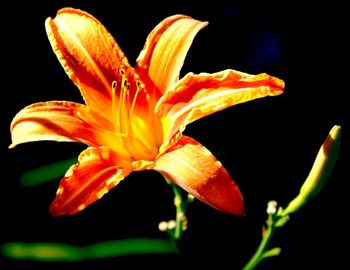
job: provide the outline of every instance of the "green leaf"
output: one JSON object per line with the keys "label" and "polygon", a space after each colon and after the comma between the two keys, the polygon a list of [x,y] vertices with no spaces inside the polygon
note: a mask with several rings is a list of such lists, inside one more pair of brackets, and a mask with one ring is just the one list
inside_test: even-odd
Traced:
{"label": "green leaf", "polygon": [[75,157],[76,158],[72,158],[52,163],[43,166],[27,171],[21,175],[20,179],[19,180],[21,185],[26,186],[32,186],[45,183],[62,177],[71,165],[77,162],[77,158]]}
{"label": "green leaf", "polygon": [[71,262],[78,261],[82,260],[84,256],[83,251],[81,248],[63,244],[55,243],[26,243],[15,242],[11,243],[8,243],[2,246],[2,253],[6,256],[15,259],[25,260],[44,261],[46,262],[51,261],[62,261]]}
{"label": "green leaf", "polygon": [[85,253],[87,257],[92,258],[102,258],[118,256],[123,256],[133,254],[140,254],[163,253],[177,253],[177,250],[174,244],[169,240],[158,239],[140,238],[134,239],[128,239],[113,241],[108,241],[95,244],[85,248]]}
{"label": "green leaf", "polygon": [[105,258],[139,254],[155,254],[178,253],[175,245],[169,240],[145,238],[137,238],[133,239],[126,239],[102,242],[84,247],[80,247],[71,245],[56,243],[46,243],[42,242],[36,243],[27,243],[15,242],[4,244],[2,247],[2,253],[6,256],[14,259],[23,260],[31,260],[45,262],[72,262],[93,259],[101,259]]}

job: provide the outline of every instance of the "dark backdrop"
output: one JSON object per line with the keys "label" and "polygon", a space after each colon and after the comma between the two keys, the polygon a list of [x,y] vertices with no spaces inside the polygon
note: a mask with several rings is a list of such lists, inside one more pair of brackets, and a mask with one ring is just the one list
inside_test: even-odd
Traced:
{"label": "dark backdrop", "polygon": [[[247,215],[242,218],[222,214],[195,200],[188,210],[189,225],[180,243],[181,255],[128,256],[114,259],[90,261],[72,266],[111,269],[123,269],[135,266],[148,266],[156,268],[216,265],[218,269],[240,269],[252,254],[260,241],[262,224],[265,220],[266,202],[275,198],[283,207],[295,196],[307,175],[319,148],[334,123],[342,126],[342,146],[338,162],[332,176],[318,196],[292,217],[291,221],[275,235],[272,245],[282,247],[282,254],[263,263],[259,269],[316,269],[327,264],[332,266],[328,269],[343,268],[349,236],[347,218],[348,208],[347,191],[349,156],[349,110],[346,95],[348,91],[348,68],[344,8],[336,4],[307,6],[294,3],[288,4],[264,2],[243,4],[233,1],[145,1],[141,2],[101,0],[76,1],[12,1],[2,6],[1,27],[2,74],[1,137],[1,215],[0,244],[17,241],[28,242],[60,242],[78,245],[88,245],[100,241],[138,237],[167,237],[156,229],[159,221],[174,218],[173,193],[156,172],[136,172],[100,200],[80,213],[69,217],[53,218],[48,213],[48,207],[54,197],[59,180],[38,186],[23,188],[17,183],[21,173],[44,164],[76,156],[86,146],[72,143],[42,142],[23,144],[9,151],[10,138],[9,127],[12,117],[23,107],[34,102],[56,99],[81,101],[79,92],[67,77],[51,49],[44,30],[44,20],[49,16],[54,17],[59,8],[69,6],[83,9],[91,13],[101,21],[113,35],[133,65],[148,34],[158,22],[170,15],[180,13],[209,21],[209,25],[198,33],[185,61],[182,74],[189,72],[214,72],[230,68],[254,74],[265,72],[283,79],[286,85],[284,94],[273,98],[265,98],[238,105],[200,120],[188,126],[184,133],[195,138],[213,152],[233,176],[245,197]],[[0,269],[61,269],[72,265],[2,259]]]}

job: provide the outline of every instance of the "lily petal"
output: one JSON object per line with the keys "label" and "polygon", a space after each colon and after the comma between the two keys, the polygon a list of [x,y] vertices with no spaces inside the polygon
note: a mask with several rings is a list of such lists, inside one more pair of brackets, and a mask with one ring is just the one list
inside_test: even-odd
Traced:
{"label": "lily petal", "polygon": [[284,82],[277,78],[264,73],[253,75],[233,70],[225,70],[220,72],[211,74],[203,73],[196,75],[190,72],[176,84],[173,89],[166,92],[157,104],[156,111],[159,115],[166,115],[163,119],[165,126],[166,137],[170,137],[179,130],[182,131],[186,125],[203,117],[237,104],[260,98],[267,96],[274,96],[283,93],[284,89]]}
{"label": "lily petal", "polygon": [[137,60],[136,71],[144,82],[151,80],[159,90],[163,93],[179,79],[180,70],[182,66],[187,53],[192,43],[194,38],[198,31],[205,27],[209,23],[199,21],[184,15],[175,15],[167,18],[157,25],[149,35],[143,48]]}
{"label": "lily petal", "polygon": [[61,141],[80,142],[91,146],[97,144],[91,125],[79,116],[87,109],[85,105],[72,102],[62,101],[50,101],[48,102],[41,102],[30,105],[21,110],[13,119],[11,123],[12,144],[9,146],[12,148],[19,144],[29,142],[46,140]]}
{"label": "lily petal", "polygon": [[183,136],[178,143],[180,143],[175,149],[171,150],[163,155],[156,161],[156,165],[154,169],[158,171],[171,181],[179,186],[200,200],[218,210],[235,215],[244,215],[244,202],[243,197],[239,189],[229,174],[219,161],[215,158],[211,152],[198,142],[188,136]]}
{"label": "lily petal", "polygon": [[131,68],[124,54],[114,39],[102,24],[95,18],[91,15],[78,9],[68,8],[64,8],[59,10],[54,19],[48,18],[45,23],[46,31],[53,50],[61,64],[71,80],[75,83],[80,90],[86,103],[89,107],[106,115],[110,114],[112,109],[111,98],[113,81],[121,81],[120,67],[127,70]]}
{"label": "lily petal", "polygon": [[57,216],[66,214],[71,215],[82,210],[100,198],[127,176],[131,171],[117,166],[116,157],[105,147],[100,148],[89,148],[82,152],[79,157],[78,163],[72,166],[67,172],[65,176],[60,183],[55,200],[52,203],[50,207],[50,212],[53,216]]}

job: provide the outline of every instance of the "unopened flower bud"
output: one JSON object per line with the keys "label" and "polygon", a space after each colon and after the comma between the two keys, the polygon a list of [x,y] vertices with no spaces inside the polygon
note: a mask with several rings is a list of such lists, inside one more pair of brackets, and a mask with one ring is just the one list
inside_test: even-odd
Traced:
{"label": "unopened flower bud", "polygon": [[158,228],[160,231],[164,231],[163,232],[168,230],[168,222],[164,221],[163,221],[159,223]]}
{"label": "unopened flower bud", "polygon": [[301,188],[298,196],[290,202],[286,209],[281,213],[281,216],[285,216],[298,210],[308,201],[318,193],[324,185],[326,181],[329,177],[335,165],[338,155],[340,147],[340,137],[341,127],[337,125],[334,125],[326,139],[322,145],[317,155],[313,165],[309,174],[307,178]]}
{"label": "unopened flower bud", "polygon": [[267,206],[267,210],[266,210],[268,215],[272,215],[276,213],[277,209],[277,202],[273,200],[272,200],[268,202]]}

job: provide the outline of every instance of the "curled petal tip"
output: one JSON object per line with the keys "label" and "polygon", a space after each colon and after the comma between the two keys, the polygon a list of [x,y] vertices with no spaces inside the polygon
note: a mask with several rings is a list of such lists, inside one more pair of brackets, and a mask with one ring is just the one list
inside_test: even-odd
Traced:
{"label": "curled petal tip", "polygon": [[11,143],[8,147],[9,149],[13,149],[15,146],[16,148],[16,144]]}
{"label": "curled petal tip", "polygon": [[284,91],[285,86],[285,82],[282,80],[276,77],[272,77],[272,80],[274,85],[272,87],[273,91],[272,92],[273,95],[279,95],[283,93]]}

